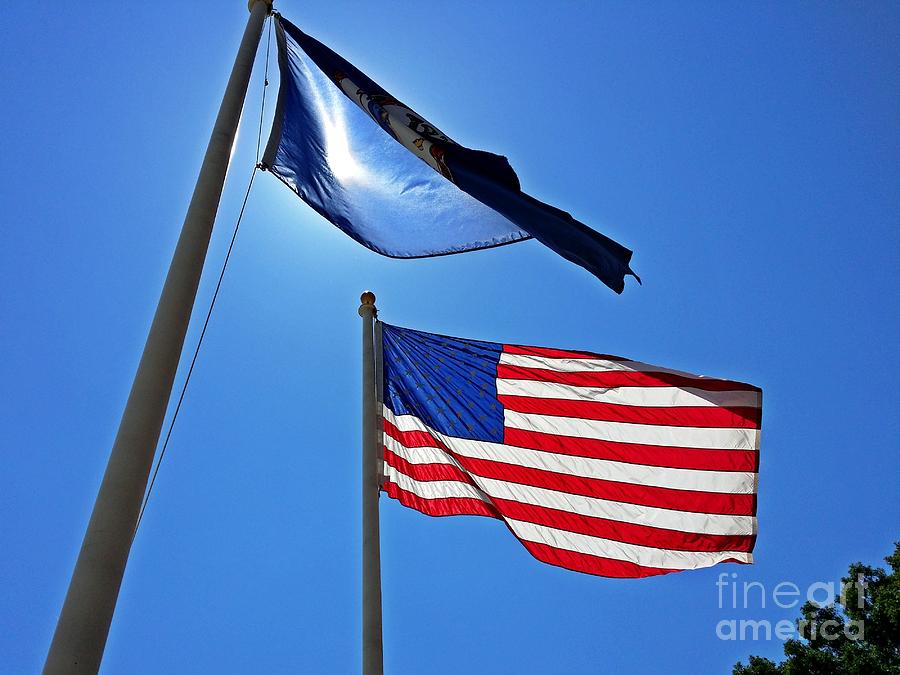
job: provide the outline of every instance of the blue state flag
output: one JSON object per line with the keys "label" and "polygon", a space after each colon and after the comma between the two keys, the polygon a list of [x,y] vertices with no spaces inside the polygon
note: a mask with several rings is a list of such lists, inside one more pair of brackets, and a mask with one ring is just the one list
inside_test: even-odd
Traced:
{"label": "blue state flag", "polygon": [[571,215],[521,192],[517,175],[505,157],[462,146],[391,95],[346,60],[281,17],[275,16],[281,83],[272,131],[263,159],[264,166],[300,196],[312,208],[358,242],[383,255],[399,258],[430,257],[493,247],[533,238],[586,269],[619,294],[624,288],[624,277],[629,274],[632,251],[574,219]]}

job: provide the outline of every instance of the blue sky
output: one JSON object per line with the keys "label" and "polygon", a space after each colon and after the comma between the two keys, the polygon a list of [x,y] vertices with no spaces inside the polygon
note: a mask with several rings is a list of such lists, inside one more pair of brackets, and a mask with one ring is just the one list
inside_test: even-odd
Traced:
{"label": "blue sky", "polygon": [[[537,563],[498,522],[476,518],[432,519],[382,499],[385,665],[391,673],[721,673],[749,654],[780,655],[778,640],[719,641],[715,625],[731,618],[794,619],[798,610],[772,606],[771,591],[778,582],[836,581],[851,561],[879,562],[898,537],[897,309],[900,13],[892,3],[548,3],[544,2],[356,3],[282,1],[283,15],[345,56],[459,142],[507,155],[526,189],[634,249],[633,267],[645,281],[616,296],[585,272],[534,242],[435,260],[391,261],[364,249],[313,213],[272,176],[258,176],[215,314],[125,577],[105,656],[103,673],[356,672],[359,662],[359,292],[372,287],[385,321],[485,340],[588,349],[756,384],[765,389],[756,562],[627,582],[577,574]],[[0,250],[0,440],[0,581],[0,651],[7,672],[35,672],[41,667],[246,16],[245,2],[37,4],[0,9],[2,234]],[[205,311],[254,158],[262,63],[259,59],[196,307]],[[770,590],[764,609],[754,595],[747,610],[718,607],[716,580],[723,571]],[[196,344],[196,316],[186,344]]]}

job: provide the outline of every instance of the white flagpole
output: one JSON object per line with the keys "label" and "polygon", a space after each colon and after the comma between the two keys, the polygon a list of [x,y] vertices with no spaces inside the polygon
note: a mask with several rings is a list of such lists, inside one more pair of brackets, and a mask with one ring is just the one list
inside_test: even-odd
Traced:
{"label": "white flagpole", "polygon": [[378,462],[380,455],[380,437],[376,407],[377,399],[375,320],[377,313],[374,293],[367,291],[360,296],[361,303],[358,312],[362,319],[362,521],[362,675],[381,675],[383,671],[382,621],[380,559],[379,511],[380,473]]}
{"label": "white flagpole", "polygon": [[264,21],[271,10],[271,0],[249,0],[250,15],[224,95],[156,311],[67,592],[43,671],[47,675],[94,673],[98,672],[160,431],[164,418],[212,231]]}

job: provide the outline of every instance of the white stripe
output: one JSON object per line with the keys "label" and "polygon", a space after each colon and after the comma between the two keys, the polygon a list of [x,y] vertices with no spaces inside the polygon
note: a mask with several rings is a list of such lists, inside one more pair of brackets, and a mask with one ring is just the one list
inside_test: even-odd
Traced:
{"label": "white stripe", "polygon": [[612,559],[630,562],[641,566],[668,569],[693,569],[711,566],[728,559],[735,559],[742,562],[752,562],[752,555],[745,552],[693,552],[654,548],[595,537],[522,521],[504,519],[519,539],[548,545],[557,548]]}
{"label": "white stripe", "polygon": [[396,483],[400,488],[414,493],[423,498],[432,499],[459,497],[473,497],[487,501],[486,496],[616,521],[685,532],[718,535],[750,535],[756,533],[756,518],[752,516],[694,513],[626,503],[572,494],[476,476],[469,474],[480,490],[459,481],[417,481],[385,462],[384,467],[386,477]]}
{"label": "white stripe", "polygon": [[695,379],[708,379],[703,376],[635,361],[622,360],[559,358],[501,353],[499,363],[507,365],[548,370],[559,372],[653,372],[672,374]]}
{"label": "white stripe", "polygon": [[556,416],[549,416],[517,412],[504,409],[505,426],[518,429],[558,435],[626,443],[631,443],[671,447],[683,447],[707,449],[740,449],[749,450],[758,449],[755,444],[756,429],[683,427],[615,422]]}
{"label": "white stripe", "polygon": [[424,499],[473,498],[490,504],[490,499],[474,486],[458,481],[417,481],[385,462],[384,467],[384,473],[385,479],[397,484],[401,489],[414,494]]}
{"label": "white stripe", "polygon": [[[578,477],[673,489],[736,494],[753,494],[756,475],[752,472],[733,472],[709,470],[696,470],[653,466],[558,454],[488,442],[446,436],[430,429],[416,418],[402,421],[403,426],[414,426],[437,437],[454,452],[464,457],[492,461]],[[385,447],[415,464],[434,463],[451,463],[452,459],[436,448],[408,448],[386,434],[384,440]]]}
{"label": "white stripe", "polygon": [[530,380],[497,379],[497,394],[505,395],[585,401],[645,407],[760,407],[760,392],[750,391],[708,391],[687,387],[644,387],[638,386],[603,388],[578,386],[559,383]]}
{"label": "white stripe", "polygon": [[409,447],[405,446],[385,433],[383,441],[385,446],[389,450],[402,457],[409,463],[418,465],[431,464],[446,464],[459,467],[457,462],[443,450],[436,447]]}

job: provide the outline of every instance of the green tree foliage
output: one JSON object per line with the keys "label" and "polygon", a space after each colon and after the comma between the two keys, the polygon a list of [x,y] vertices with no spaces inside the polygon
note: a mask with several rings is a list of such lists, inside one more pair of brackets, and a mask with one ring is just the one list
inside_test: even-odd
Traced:
{"label": "green tree foliage", "polygon": [[802,617],[797,624],[801,639],[788,640],[784,646],[785,660],[778,664],[766,658],[751,656],[747,665],[739,663],[734,666],[732,675],[897,675],[900,671],[900,566],[900,542],[896,542],[893,554],[885,558],[892,572],[857,563],[850,566],[847,577],[842,579],[842,595],[833,605],[822,607],[809,601],[802,606]]}

